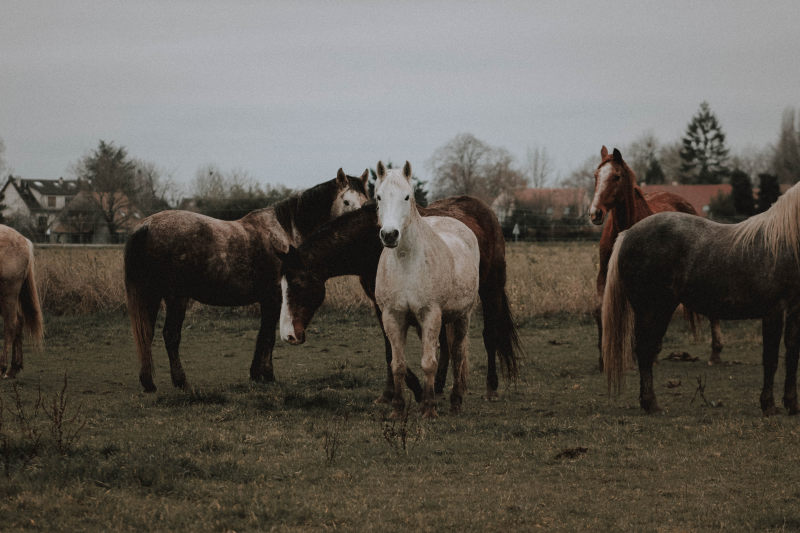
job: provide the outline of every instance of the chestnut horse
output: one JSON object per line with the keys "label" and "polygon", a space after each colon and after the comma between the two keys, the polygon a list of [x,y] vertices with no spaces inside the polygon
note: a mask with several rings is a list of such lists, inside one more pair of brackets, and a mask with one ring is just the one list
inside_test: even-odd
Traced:
{"label": "chestnut horse", "polygon": [[[674,211],[697,215],[696,211],[690,203],[680,196],[667,192],[643,193],[636,183],[635,174],[625,162],[619,150],[615,148],[611,155],[604,145],[601,150],[601,162],[595,172],[595,191],[589,212],[592,223],[599,226],[608,212],[608,220],[603,230],[599,246],[599,268],[596,285],[597,295],[595,314],[598,330],[598,349],[601,350],[602,328],[601,307],[607,275],[608,263],[615,242],[619,233],[629,228],[643,219],[659,212]],[[712,349],[709,364],[719,363],[722,347],[722,339],[719,320],[715,318],[710,318]],[[695,323],[695,313],[687,312],[693,332]],[[599,361],[600,370],[603,370],[602,352]]]}
{"label": "chestnut horse", "polygon": [[208,305],[235,306],[259,303],[261,311],[261,320],[249,376],[255,381],[274,381],[272,357],[281,299],[279,281],[280,261],[277,254],[299,244],[319,226],[337,216],[360,207],[367,199],[365,185],[368,175],[367,171],[359,178],[346,176],[340,168],[336,177],[268,208],[256,210],[235,221],[224,221],[187,211],[165,211],[146,218],[127,240],[124,256],[125,280],[128,308],[140,363],[140,381],[146,391],[155,392],[151,347],[156,319],[162,299],[167,307],[163,335],[170,363],[171,378],[174,387],[186,387],[186,379],[179,357],[181,330],[189,298]]}
{"label": "chestnut horse", "polygon": [[422,413],[425,418],[436,417],[434,381],[437,370],[437,347],[440,330],[444,326],[448,327],[453,374],[453,384],[450,400],[452,412],[460,412],[466,387],[469,321],[477,300],[480,254],[476,237],[466,225],[454,218],[434,216],[422,217],[416,209],[413,191],[411,166],[407,160],[402,170],[393,169],[387,170],[380,161],[377,165],[376,198],[378,206],[379,235],[384,248],[380,257],[375,284],[376,304],[381,308],[384,331],[391,344],[394,385],[392,418],[401,418],[406,403],[402,391],[406,373],[405,345],[408,328],[412,326],[416,328],[422,347],[421,364],[424,374]]}
{"label": "chestnut horse", "polygon": [[[4,340],[2,354],[0,358],[0,373],[5,378],[14,378],[23,367],[22,341],[24,332],[36,345],[41,342],[43,335],[43,321],[35,278],[34,265],[34,251],[32,242],[10,227],[0,224],[0,310],[2,314],[4,329]],[[11,349],[11,364],[8,363],[8,354]]]}
{"label": "chestnut horse", "polygon": [[672,314],[679,302],[705,315],[727,319],[762,319],[762,340],[763,386],[759,403],[765,416],[777,412],[773,396],[773,385],[785,315],[786,376],[783,401],[790,414],[798,413],[797,384],[798,355],[800,351],[800,185],[795,185],[768,210],[738,224],[720,224],[702,218],[679,213],[660,213],[647,218],[620,235],[611,256],[603,304],[603,355],[610,388],[619,391],[625,367],[635,354],[640,376],[640,405],[647,412],[659,411],[653,386],[652,368]]}
{"label": "chestnut horse", "polygon": [[[344,215],[323,226],[296,249],[292,248],[282,259],[281,285],[283,292],[283,302],[281,312],[281,338],[292,344],[299,344],[305,341],[305,330],[325,297],[325,281],[330,278],[345,275],[358,275],[364,292],[374,302],[375,281],[382,245],[379,237],[376,205],[370,202],[358,210]],[[497,398],[498,379],[496,359],[498,355],[503,368],[510,378],[516,378],[521,349],[505,289],[506,277],[505,244],[500,225],[495,215],[485,203],[473,197],[461,196],[439,200],[426,207],[415,206],[422,216],[448,216],[456,218],[468,226],[476,236],[480,248],[479,293],[483,314],[483,340],[487,355],[486,399]],[[386,387],[378,402],[390,403],[393,395],[393,381],[390,344],[384,333],[386,361]],[[436,393],[443,391],[449,355],[447,343],[442,331],[440,338],[441,353],[435,388]],[[421,388],[418,380],[410,370],[405,379],[417,399],[421,400]],[[380,309],[376,306],[375,311],[382,326]]]}

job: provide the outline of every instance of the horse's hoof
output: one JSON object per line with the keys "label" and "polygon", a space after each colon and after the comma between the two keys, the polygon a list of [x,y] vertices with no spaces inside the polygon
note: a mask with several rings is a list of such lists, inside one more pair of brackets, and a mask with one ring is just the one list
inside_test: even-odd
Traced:
{"label": "horse's hoof", "polygon": [[644,411],[648,414],[657,414],[662,412],[662,410],[658,404],[654,400],[646,402],[641,402],[641,406]]}
{"label": "horse's hoof", "polygon": [[496,390],[487,389],[486,393],[485,394],[482,398],[487,401],[497,401],[500,399]]}
{"label": "horse's hoof", "polygon": [[401,419],[404,417],[404,411],[402,410],[395,409],[390,413],[389,418],[390,419],[394,420]]}
{"label": "horse's hoof", "polygon": [[434,419],[438,417],[438,413],[437,412],[436,407],[431,407],[427,408],[423,408],[422,411],[422,418],[425,419]]}
{"label": "horse's hoof", "polygon": [[781,411],[779,407],[773,406],[763,410],[762,413],[764,417],[768,417],[780,414]]}
{"label": "horse's hoof", "polygon": [[251,380],[258,383],[268,383],[275,382],[275,377],[273,371],[269,370],[270,371],[264,371],[256,373],[251,373]]}
{"label": "horse's hoof", "polygon": [[140,381],[143,387],[145,393],[152,393],[156,391],[156,387],[153,382],[152,377],[148,376],[140,376]]}
{"label": "horse's hoof", "polygon": [[390,393],[384,392],[382,395],[375,399],[373,403],[376,405],[386,404],[390,404],[392,400],[392,394]]}

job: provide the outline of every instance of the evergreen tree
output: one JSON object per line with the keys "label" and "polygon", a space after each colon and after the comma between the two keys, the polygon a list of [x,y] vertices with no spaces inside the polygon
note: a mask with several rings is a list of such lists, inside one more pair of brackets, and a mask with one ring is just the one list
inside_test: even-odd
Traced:
{"label": "evergreen tree", "polygon": [[759,188],[757,206],[757,212],[763,212],[770,208],[770,206],[781,196],[779,181],[777,176],[772,174],[763,173],[758,175],[759,181]]}
{"label": "evergreen tree", "polygon": [[752,216],[755,212],[755,202],[753,192],[752,183],[749,176],[743,171],[738,168],[732,171],[730,178],[730,183],[733,188],[731,193],[734,207],[737,215]]}
{"label": "evergreen tree", "polygon": [[682,140],[682,148],[680,152],[682,181],[687,184],[698,184],[705,183],[716,184],[721,183],[728,172],[726,165],[728,149],[725,145],[725,135],[716,117],[707,102],[703,102],[689,124]]}
{"label": "evergreen tree", "polygon": [[666,179],[664,172],[657,158],[653,156],[650,161],[644,177],[644,182],[648,184],[661,184],[665,183]]}

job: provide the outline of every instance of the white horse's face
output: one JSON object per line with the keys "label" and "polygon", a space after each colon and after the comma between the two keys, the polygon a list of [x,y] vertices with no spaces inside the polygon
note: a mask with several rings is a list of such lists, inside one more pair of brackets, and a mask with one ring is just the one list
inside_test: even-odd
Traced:
{"label": "white horse's face", "polygon": [[402,170],[394,169],[386,170],[380,161],[377,169],[378,179],[376,190],[376,197],[378,208],[378,220],[380,227],[380,238],[384,247],[395,248],[399,243],[408,220],[409,215],[413,206],[413,189],[411,185],[411,167],[407,161]]}

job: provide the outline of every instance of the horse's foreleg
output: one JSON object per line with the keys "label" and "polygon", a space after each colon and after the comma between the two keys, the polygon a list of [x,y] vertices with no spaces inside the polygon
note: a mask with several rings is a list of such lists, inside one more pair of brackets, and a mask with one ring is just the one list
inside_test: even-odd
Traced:
{"label": "horse's foreleg", "polygon": [[450,397],[451,408],[451,412],[456,413],[460,412],[463,404],[463,399],[466,392],[468,375],[468,359],[467,355],[469,320],[469,314],[465,318],[457,321],[452,326],[452,361],[453,385]]}
{"label": "horse's foreleg", "polygon": [[763,386],[760,398],[760,403],[764,416],[769,416],[777,412],[773,394],[774,378],[777,368],[781,334],[783,327],[783,310],[777,310],[766,316],[762,321],[762,335],[763,343],[762,354],[763,376]]}
{"label": "horse's foreleg", "polygon": [[281,300],[279,296],[260,303],[261,314],[259,331],[258,332],[254,354],[250,370],[250,379],[257,382],[271,382],[275,381],[272,358],[272,353],[274,348],[276,337],[276,326],[279,318]]}
{"label": "horse's foreleg", "polygon": [[392,404],[393,410],[391,416],[393,418],[402,418],[405,405],[405,401],[403,395],[403,386],[406,375],[405,347],[408,324],[403,320],[398,320],[389,313],[383,313],[383,325],[385,333],[389,340],[392,352],[391,365],[393,380],[393,389]]}
{"label": "horse's foreleg", "polygon": [[709,364],[716,364],[721,363],[721,359],[720,355],[723,348],[723,342],[720,324],[720,320],[716,318],[711,318],[710,321],[712,344],[712,352],[709,360]]}
{"label": "horse's foreleg", "polygon": [[786,349],[786,359],[785,357],[786,370],[783,403],[791,416],[799,412],[797,394],[797,381],[798,359],[800,352],[800,309],[796,308],[787,313],[784,335],[784,341]]}
{"label": "horse's foreleg", "polygon": [[424,372],[423,397],[423,403],[422,410],[424,418],[435,418],[437,415],[436,409],[434,383],[438,365],[437,360],[437,347],[440,334],[442,328],[441,317],[441,313],[437,310],[429,313],[423,320],[421,324],[421,342],[422,352],[421,365]]}
{"label": "horse's foreleg", "polygon": [[434,386],[434,391],[436,395],[441,394],[444,390],[448,368],[450,361],[450,350],[452,342],[451,337],[448,333],[449,327],[444,325],[440,328],[439,339],[439,357]]}
{"label": "horse's foreleg", "polygon": [[179,355],[179,347],[181,339],[181,332],[188,302],[188,298],[178,297],[167,297],[165,301],[166,312],[165,313],[165,321],[162,333],[169,360],[170,366],[171,379],[174,386],[180,388],[186,388],[187,384],[184,370],[183,370]]}
{"label": "horse's foreleg", "polygon": [[[385,347],[386,375],[385,388],[381,395],[376,399],[374,403],[379,404],[385,403],[386,404],[391,403],[394,393],[393,373],[391,365],[392,357],[392,353],[391,344],[385,332],[383,324],[381,311],[376,304],[374,307],[382,333]],[[406,373],[405,382],[414,395],[415,401],[420,402],[422,398],[422,390],[421,385],[416,375],[411,371],[407,369]]]}

